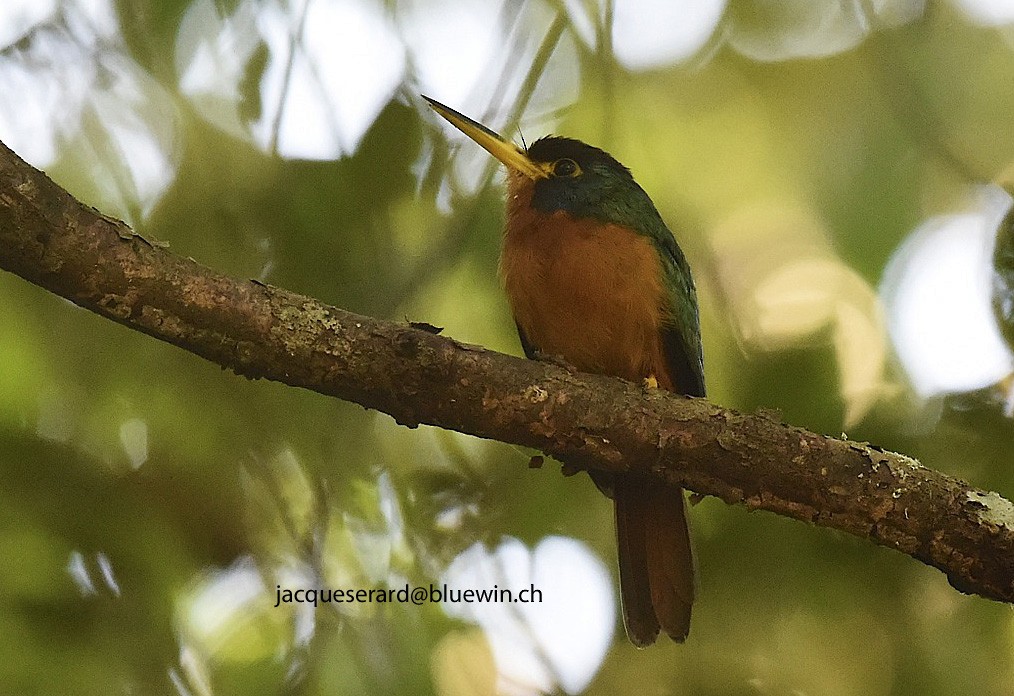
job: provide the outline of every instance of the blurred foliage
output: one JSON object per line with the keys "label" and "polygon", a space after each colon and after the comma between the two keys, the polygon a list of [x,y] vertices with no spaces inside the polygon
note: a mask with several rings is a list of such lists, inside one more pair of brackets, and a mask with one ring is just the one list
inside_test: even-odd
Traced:
{"label": "blurred foliage", "polygon": [[[432,605],[274,606],[276,586],[300,584],[352,587],[439,583],[448,564],[470,545],[515,537],[532,548],[550,535],[574,536],[611,567],[614,551],[610,508],[584,477],[563,478],[552,465],[528,471],[529,451],[423,427],[409,431],[357,406],[271,383],[247,381],[172,347],[98,318],[9,274],[0,275],[0,521],[0,682],[9,693],[352,694],[531,692],[536,687],[499,675],[482,631]],[[612,4],[546,2],[496,4],[507,65],[459,107],[498,128],[515,112],[530,141],[550,129],[603,146],[630,167],[671,224],[693,264],[700,293],[710,398],[737,409],[775,408],[792,424],[875,442],[1010,497],[1014,492],[1009,383],[926,402],[916,399],[887,339],[876,288],[894,251],[922,219],[963,206],[973,184],[1005,178],[1014,160],[1012,27],[978,25],[951,3],[848,3],[847,30],[817,56],[820,2],[797,17],[800,3],[731,1],[710,40],[687,62],[629,72],[608,53]],[[67,62],[95,60],[95,100],[31,143],[54,142],[45,170],[73,194],[217,270],[286,287],[364,314],[431,322],[458,340],[521,353],[495,273],[502,205],[497,177],[476,193],[489,159],[459,143],[422,106],[413,64],[348,157],[322,161],[288,158],[216,126],[180,88],[174,54],[190,1],[117,1],[115,27]],[[692,511],[702,577],[690,642],[635,651],[616,630],[613,646],[586,691],[703,694],[912,694],[1009,693],[1014,679],[1014,624],[1007,606],[957,594],[938,571],[858,539],[706,500]],[[28,60],[48,33],[79,44],[82,30],[71,4],[0,53],[1,60],[62,76],[66,65]],[[251,51],[235,95],[236,123],[250,124],[275,107],[260,98],[270,56],[263,41]],[[169,173],[161,190],[142,187],[127,142],[150,143]],[[566,5],[563,39],[542,44],[567,70],[518,49],[518,36],[543,37],[552,15]],[[398,26],[414,2],[372,2]],[[150,141],[116,140],[116,123],[154,134]],[[232,0],[213,4],[223,18],[250,4]],[[530,114],[510,111],[527,88]],[[17,122],[9,104],[0,125]]]}

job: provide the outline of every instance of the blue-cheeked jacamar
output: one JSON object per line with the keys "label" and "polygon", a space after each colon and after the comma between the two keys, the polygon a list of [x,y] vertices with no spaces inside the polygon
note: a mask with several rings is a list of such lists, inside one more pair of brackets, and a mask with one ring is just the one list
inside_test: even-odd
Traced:
{"label": "blue-cheeked jacamar", "polygon": [[[526,356],[557,356],[580,370],[641,381],[687,395],[704,396],[705,389],[696,291],[687,260],[647,194],[634,180],[628,169],[603,150],[573,139],[547,136],[522,149],[480,124],[427,97],[433,109],[493,155],[508,168],[506,218],[499,269]],[[627,635],[636,646],[653,644],[660,629],[679,642],[688,635],[694,591],[694,566],[682,490],[640,475],[591,472],[597,486],[614,499],[623,615]]]}

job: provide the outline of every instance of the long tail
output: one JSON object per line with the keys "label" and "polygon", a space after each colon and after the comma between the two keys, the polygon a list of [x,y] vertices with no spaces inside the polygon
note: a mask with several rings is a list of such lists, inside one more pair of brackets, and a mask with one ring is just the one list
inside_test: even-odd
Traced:
{"label": "long tail", "polygon": [[692,551],[682,489],[665,487],[647,479],[633,476],[616,476],[613,481],[618,547],[621,598],[625,629],[630,640],[640,648],[655,643],[660,628],[676,642],[683,642],[688,635],[694,593],[695,575]]}

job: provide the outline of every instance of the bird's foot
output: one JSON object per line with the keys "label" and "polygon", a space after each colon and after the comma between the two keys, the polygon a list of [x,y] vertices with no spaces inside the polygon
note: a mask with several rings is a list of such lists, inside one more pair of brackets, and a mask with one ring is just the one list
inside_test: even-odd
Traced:
{"label": "bird's foot", "polygon": [[643,387],[647,389],[658,389],[659,387],[656,377],[653,374],[648,376],[643,379]]}

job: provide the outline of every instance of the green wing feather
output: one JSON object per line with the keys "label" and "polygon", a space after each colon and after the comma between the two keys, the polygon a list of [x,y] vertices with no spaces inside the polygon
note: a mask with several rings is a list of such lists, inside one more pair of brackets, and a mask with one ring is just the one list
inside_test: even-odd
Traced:
{"label": "green wing feather", "polygon": [[694,283],[688,263],[671,232],[666,227],[665,234],[652,234],[658,250],[669,297],[669,317],[662,330],[662,339],[671,375],[679,392],[692,396],[705,397],[705,387],[702,344],[700,332],[698,305]]}

